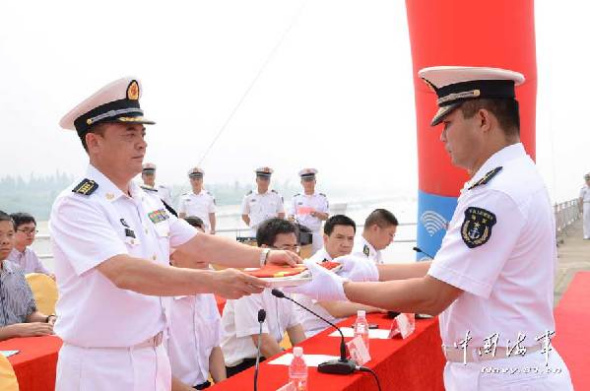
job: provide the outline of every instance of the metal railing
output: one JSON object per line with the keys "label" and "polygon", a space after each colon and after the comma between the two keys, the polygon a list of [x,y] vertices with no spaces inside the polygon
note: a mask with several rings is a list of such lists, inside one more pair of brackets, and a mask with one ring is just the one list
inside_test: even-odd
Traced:
{"label": "metal railing", "polygon": [[581,217],[581,213],[578,199],[574,199],[565,202],[559,203],[554,205],[554,210],[556,226],[556,236],[558,236],[565,232],[566,228],[572,224]]}
{"label": "metal railing", "polygon": [[[581,214],[580,212],[578,199],[574,199],[572,200],[560,203],[554,205],[554,210],[556,225],[556,236],[558,237],[565,232],[568,227],[580,218]],[[237,238],[249,230],[246,228],[231,227],[229,228],[225,228],[217,229],[217,233],[227,237],[232,237]],[[394,243],[415,243],[417,238],[396,238]],[[36,240],[50,240],[50,234],[41,234],[37,236]],[[53,258],[53,254],[38,254],[40,259],[49,259]],[[415,226],[418,224],[414,222],[410,223],[401,223],[399,227],[408,227]],[[357,229],[361,229],[365,226],[361,224],[357,225]]]}

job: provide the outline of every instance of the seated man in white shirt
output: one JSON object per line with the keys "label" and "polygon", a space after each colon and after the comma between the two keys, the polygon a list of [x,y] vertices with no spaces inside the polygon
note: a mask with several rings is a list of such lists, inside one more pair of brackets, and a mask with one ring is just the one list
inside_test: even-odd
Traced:
{"label": "seated man in white shirt", "polygon": [[[177,296],[172,298],[171,307],[170,334],[168,342],[168,353],[171,365],[172,375],[186,385],[198,390],[202,390],[210,387],[209,373],[215,383],[226,379],[226,373],[222,350],[220,346],[221,338],[221,328],[219,312],[214,294],[198,294],[190,296]],[[205,232],[205,224],[199,217],[191,216],[184,218],[187,222],[201,232]],[[209,263],[202,263],[200,268],[205,269],[209,268]],[[172,254],[172,263],[174,266],[174,255]]]}
{"label": "seated man in white shirt", "polygon": [[382,255],[381,251],[388,247],[393,241],[397,230],[398,222],[397,218],[389,211],[385,209],[375,209],[366,219],[362,234],[356,237],[352,253],[362,258],[366,258],[372,261],[376,264],[383,264]]}
{"label": "seated man in white shirt", "polygon": [[[223,350],[228,378],[246,369],[255,365],[260,326],[258,322],[258,310],[265,309],[267,316],[262,326],[261,345],[261,357],[268,358],[282,352],[280,345],[286,331],[289,337],[291,344],[296,345],[305,339],[305,334],[297,316],[295,306],[292,302],[274,297],[270,289],[266,289],[260,294],[256,294],[236,300],[228,300],[224,308],[222,317],[223,337],[221,346]],[[262,223],[258,229],[256,238],[258,247],[288,250],[298,252],[299,248],[297,241],[296,228],[291,222],[280,218],[272,218]]]}
{"label": "seated man in white shirt", "polygon": [[[318,263],[326,261],[331,261],[335,258],[350,254],[352,250],[356,229],[356,224],[352,219],[344,215],[334,215],[327,220],[324,226],[324,247],[315,253],[310,259]],[[297,294],[294,298],[299,302],[333,323],[337,323],[343,318],[357,314],[357,310],[364,310],[368,313],[382,311],[377,308],[346,301],[329,301],[319,302],[306,296]],[[301,308],[297,307],[297,311],[305,332],[307,339],[329,327],[325,322]]]}
{"label": "seated man in white shirt", "polygon": [[14,223],[16,231],[15,236],[14,247],[7,259],[17,265],[25,274],[32,273],[40,273],[50,275],[53,279],[54,276],[42,263],[32,248],[30,247],[35,239],[37,231],[37,226],[35,218],[31,214],[19,212],[10,215]]}

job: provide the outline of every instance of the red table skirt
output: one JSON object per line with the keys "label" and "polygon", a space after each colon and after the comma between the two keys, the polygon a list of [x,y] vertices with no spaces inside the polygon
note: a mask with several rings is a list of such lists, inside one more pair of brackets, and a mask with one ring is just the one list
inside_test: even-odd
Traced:
{"label": "red table skirt", "polygon": [[19,350],[20,352],[8,358],[9,361],[13,367],[18,380],[20,391],[34,391],[55,390],[56,367],[59,349],[61,348],[62,342],[60,338],[56,336],[46,336],[44,337],[15,338],[0,342],[0,350]]}
{"label": "red table skirt", "polygon": [[[370,348],[372,360],[365,365],[374,370],[378,376],[383,390],[417,391],[444,390],[442,374],[445,362],[442,352],[437,319],[416,320],[416,332],[404,340],[395,338],[387,340],[371,339]],[[308,384],[309,390],[357,390],[361,391],[378,390],[374,379],[369,373],[358,373],[351,375],[332,375],[319,373],[316,368],[309,368]],[[260,390],[275,390],[288,382],[288,366],[269,365],[266,361],[261,364],[258,381]],[[338,355],[340,339],[327,336],[334,331],[330,329],[300,343],[305,354],[321,354]],[[253,389],[253,367],[214,386],[212,391]],[[368,314],[368,322],[380,324],[380,328],[389,328],[391,320],[380,314]],[[351,326],[353,319],[347,319],[338,326]]]}

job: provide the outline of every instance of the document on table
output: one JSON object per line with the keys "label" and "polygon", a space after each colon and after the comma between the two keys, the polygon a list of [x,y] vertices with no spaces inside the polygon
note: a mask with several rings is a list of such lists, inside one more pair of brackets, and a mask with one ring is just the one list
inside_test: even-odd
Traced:
{"label": "document on table", "polygon": [[[304,359],[308,367],[316,367],[320,364],[327,361],[339,359],[338,356],[325,355],[311,354],[305,354]],[[287,353],[268,363],[271,365],[282,365],[289,366],[293,358],[293,354]]]}
{"label": "document on table", "polygon": [[[384,329],[369,329],[369,339],[390,339],[390,330]],[[342,327],[341,329],[344,337],[354,337],[354,329],[347,327]],[[335,331],[328,336],[332,337],[340,337],[340,333],[337,331]]]}

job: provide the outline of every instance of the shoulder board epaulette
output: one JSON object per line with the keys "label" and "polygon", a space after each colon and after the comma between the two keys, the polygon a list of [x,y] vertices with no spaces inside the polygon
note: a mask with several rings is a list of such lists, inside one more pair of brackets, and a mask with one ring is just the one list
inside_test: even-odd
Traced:
{"label": "shoulder board epaulette", "polygon": [[273,189],[272,188],[271,192],[276,193],[277,193],[277,191]]}
{"label": "shoulder board epaulette", "polygon": [[143,190],[153,192],[155,192],[159,191],[157,189],[146,186],[140,185],[140,186]]}
{"label": "shoulder board epaulette", "polygon": [[84,178],[72,191],[72,192],[83,195],[88,196],[92,194],[99,186],[95,181]]}
{"label": "shoulder board epaulette", "polygon": [[293,196],[294,197],[296,197],[301,195],[301,193],[298,193]]}
{"label": "shoulder board epaulette", "polygon": [[253,193],[253,191],[251,190],[245,195],[249,195]]}
{"label": "shoulder board epaulette", "polygon": [[323,193],[319,193],[319,195],[324,197],[327,198],[327,196]]}
{"label": "shoulder board epaulette", "polygon": [[487,184],[489,181],[501,171],[503,167],[501,166],[495,168],[487,173],[478,181],[470,187],[469,186],[469,190],[473,189],[479,186]]}

